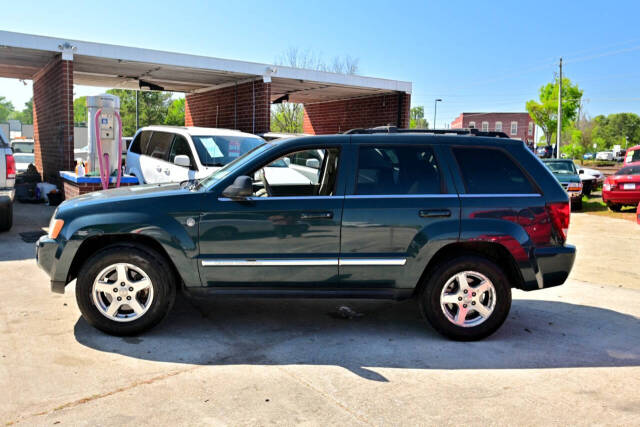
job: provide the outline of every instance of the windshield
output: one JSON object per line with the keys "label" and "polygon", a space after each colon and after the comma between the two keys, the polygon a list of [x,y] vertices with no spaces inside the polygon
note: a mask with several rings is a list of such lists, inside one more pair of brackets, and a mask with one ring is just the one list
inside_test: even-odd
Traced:
{"label": "windshield", "polygon": [[15,153],[34,153],[34,144],[32,143],[27,143],[15,142],[11,144],[12,151]]}
{"label": "windshield", "polygon": [[262,141],[262,144],[252,149],[213,173],[199,182],[195,189],[198,190],[207,190],[225,177],[244,165],[245,164],[272,147],[273,146]]}
{"label": "windshield", "polygon": [[34,156],[33,154],[23,153],[14,153],[14,158],[16,162],[21,163],[34,163]]}
{"label": "windshield", "polygon": [[615,175],[640,175],[640,166],[629,166],[623,168],[618,171]]}
{"label": "windshield", "polygon": [[226,165],[264,143],[262,139],[256,137],[207,135],[205,136],[192,136],[193,141],[199,158],[203,165],[217,167]]}
{"label": "windshield", "polygon": [[572,162],[561,162],[555,161],[553,162],[544,162],[547,166],[553,173],[564,174],[577,174],[575,166]]}

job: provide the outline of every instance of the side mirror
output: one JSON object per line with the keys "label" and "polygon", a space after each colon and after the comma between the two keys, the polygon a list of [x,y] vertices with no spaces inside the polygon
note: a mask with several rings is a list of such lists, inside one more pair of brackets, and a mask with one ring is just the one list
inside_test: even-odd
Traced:
{"label": "side mirror", "polygon": [[176,155],[174,159],[174,164],[178,165],[179,166],[189,167],[191,166],[191,162],[188,156],[186,155]]}
{"label": "side mirror", "polygon": [[306,160],[306,167],[317,169],[319,169],[320,165],[319,159],[311,158]]}
{"label": "side mirror", "polygon": [[251,178],[247,176],[238,176],[234,181],[234,183],[226,188],[222,193],[222,196],[225,197],[236,200],[240,200],[252,196],[253,192],[253,187]]}
{"label": "side mirror", "polygon": [[584,174],[584,170],[582,169],[581,168],[578,172],[580,173],[578,174]]}
{"label": "side mirror", "polygon": [[283,159],[284,161],[287,165],[288,167],[291,163],[291,159],[288,157],[284,157]]}

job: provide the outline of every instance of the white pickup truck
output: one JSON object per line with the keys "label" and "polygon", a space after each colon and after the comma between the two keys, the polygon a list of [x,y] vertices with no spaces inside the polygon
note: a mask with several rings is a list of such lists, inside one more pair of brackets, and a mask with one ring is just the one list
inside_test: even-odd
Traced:
{"label": "white pickup truck", "polygon": [[13,220],[13,203],[15,191],[14,189],[16,172],[16,167],[14,158],[9,143],[1,129],[0,132],[0,231],[6,231],[11,228]]}

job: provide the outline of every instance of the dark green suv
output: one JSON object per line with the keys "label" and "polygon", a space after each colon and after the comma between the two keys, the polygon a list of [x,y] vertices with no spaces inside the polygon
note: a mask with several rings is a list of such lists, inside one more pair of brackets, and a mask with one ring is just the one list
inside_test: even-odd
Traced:
{"label": "dark green suv", "polygon": [[[511,288],[534,290],[559,285],[566,280],[575,258],[575,248],[565,244],[570,214],[568,195],[550,172],[519,140],[484,136],[480,131],[465,135],[363,130],[344,135],[302,137],[265,143],[199,182],[138,186],[92,193],[65,201],[55,212],[47,235],[37,242],[37,263],[50,275],[53,292],[64,292],[65,285],[76,279],[76,300],[85,319],[100,330],[117,335],[137,334],[154,326],[168,314],[178,289],[189,295],[219,297],[227,295],[255,296],[416,299],[425,318],[442,334],[458,340],[478,340],[496,331],[506,318],[511,304]],[[268,182],[264,169],[291,168],[309,180]]]}

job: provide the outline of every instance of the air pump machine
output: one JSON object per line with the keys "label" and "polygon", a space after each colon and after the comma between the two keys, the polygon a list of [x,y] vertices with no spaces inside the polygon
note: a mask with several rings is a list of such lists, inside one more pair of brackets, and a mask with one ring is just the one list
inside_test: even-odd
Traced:
{"label": "air pump machine", "polygon": [[108,189],[111,175],[115,170],[117,172],[115,186],[120,187],[122,168],[122,121],[119,113],[120,105],[119,97],[108,94],[103,94],[96,96],[87,96],[88,117],[89,149],[88,157],[89,161],[89,172],[99,172],[103,189]]}

